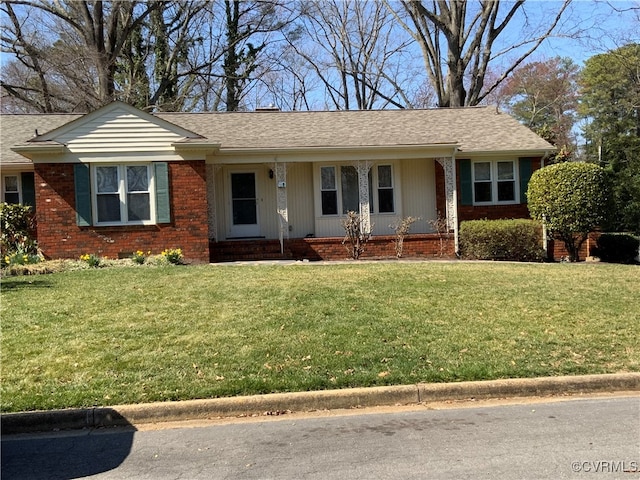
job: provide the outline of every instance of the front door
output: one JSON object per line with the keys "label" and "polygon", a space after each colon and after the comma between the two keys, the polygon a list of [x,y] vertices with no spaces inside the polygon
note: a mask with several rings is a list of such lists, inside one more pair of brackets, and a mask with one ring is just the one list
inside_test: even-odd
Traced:
{"label": "front door", "polygon": [[238,173],[231,173],[230,181],[231,185],[231,222],[230,237],[254,237],[259,236],[260,232],[258,221],[256,185],[256,176],[255,172],[242,172]]}

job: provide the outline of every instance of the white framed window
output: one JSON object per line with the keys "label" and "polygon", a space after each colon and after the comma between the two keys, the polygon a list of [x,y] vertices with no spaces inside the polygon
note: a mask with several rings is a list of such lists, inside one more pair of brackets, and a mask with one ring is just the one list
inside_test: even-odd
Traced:
{"label": "white framed window", "polygon": [[[343,165],[339,167],[333,166],[320,166],[320,175],[321,215],[326,216],[344,214],[350,211],[358,212],[360,207],[358,170],[352,165]],[[368,173],[370,213],[395,213],[395,201],[393,171],[392,165],[378,165],[371,168]]]}
{"label": "white framed window", "polygon": [[13,204],[17,204],[21,203],[21,192],[20,175],[5,175],[2,180],[3,182],[2,188],[3,194],[3,201],[7,203]]}
{"label": "white framed window", "polygon": [[114,165],[97,165],[92,168],[92,175],[93,217],[96,225],[148,224],[155,224],[155,205],[153,169],[148,164]]}
{"label": "white framed window", "polygon": [[395,211],[394,191],[393,172],[391,165],[378,165],[376,170],[377,176],[377,205],[379,213],[394,213]]}
{"label": "white framed window", "polygon": [[472,174],[473,188],[473,200],[474,204],[510,204],[517,203],[518,194],[517,190],[516,167],[516,162],[513,160],[504,160],[500,161],[477,161],[473,162]]}
{"label": "white framed window", "polygon": [[336,166],[325,166],[320,168],[321,184],[321,209],[322,215],[338,215],[338,197],[336,171]]}

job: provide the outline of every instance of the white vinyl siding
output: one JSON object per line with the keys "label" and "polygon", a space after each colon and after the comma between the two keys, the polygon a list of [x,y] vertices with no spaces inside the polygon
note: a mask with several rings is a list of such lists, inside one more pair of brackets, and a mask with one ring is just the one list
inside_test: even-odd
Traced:
{"label": "white vinyl siding", "polygon": [[[396,207],[399,213],[396,221],[404,217],[412,216],[421,219],[411,226],[411,233],[428,233],[432,231],[428,222],[437,219],[435,167],[435,159],[406,159],[401,162],[402,172],[402,192],[398,197],[402,199],[402,205]],[[445,216],[445,212],[441,212],[441,216]]]}
{"label": "white vinyl siding", "polygon": [[119,152],[127,153],[136,152],[173,152],[172,143],[184,138],[179,134],[124,110],[115,109],[93,120],[80,124],[74,129],[56,138],[57,142],[65,144],[71,152],[80,153],[86,153],[107,151],[112,153]]}

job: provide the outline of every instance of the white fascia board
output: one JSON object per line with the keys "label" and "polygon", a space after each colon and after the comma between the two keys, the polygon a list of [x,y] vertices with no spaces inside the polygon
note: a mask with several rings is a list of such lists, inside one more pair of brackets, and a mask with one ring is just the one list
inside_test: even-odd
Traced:
{"label": "white fascia board", "polygon": [[459,144],[431,144],[429,145],[405,145],[383,146],[348,147],[306,147],[262,149],[221,148],[219,152],[208,158],[208,163],[231,164],[243,164],[273,162],[275,158],[283,162],[307,162],[383,160],[400,159],[448,157],[455,156],[455,152],[459,148]]}
{"label": "white fascia board", "polygon": [[557,150],[555,149],[547,149],[543,150],[518,150],[496,151],[460,151],[456,154],[458,158],[481,159],[511,158],[518,157],[545,157]]}
{"label": "white fascia board", "polygon": [[69,152],[66,146],[62,144],[33,144],[31,145],[18,145],[11,147],[11,150],[29,159],[34,160],[34,158],[43,155],[61,155]]}
{"label": "white fascia board", "polygon": [[68,163],[136,163],[138,162],[145,163],[161,161],[184,161],[185,158],[172,152],[139,152],[127,154],[111,153],[75,153],[70,152],[55,157],[49,156],[40,156],[32,158],[34,163],[57,163],[61,164]]}

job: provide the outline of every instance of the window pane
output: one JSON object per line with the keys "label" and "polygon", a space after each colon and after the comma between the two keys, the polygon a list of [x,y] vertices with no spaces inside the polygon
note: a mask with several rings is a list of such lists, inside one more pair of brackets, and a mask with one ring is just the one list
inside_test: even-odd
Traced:
{"label": "window pane", "polygon": [[392,173],[390,165],[383,165],[378,167],[378,186],[384,188],[392,188],[392,177],[391,173]]}
{"label": "window pane", "polygon": [[322,215],[335,215],[338,213],[337,208],[337,191],[321,191],[322,211]]}
{"label": "window pane", "polygon": [[5,202],[11,204],[18,204],[19,202],[19,193],[15,192],[5,192]]}
{"label": "window pane", "polygon": [[510,161],[508,162],[498,162],[497,166],[498,170],[498,180],[514,180],[514,163]]}
{"label": "window pane", "polygon": [[127,201],[128,221],[142,221],[151,219],[150,210],[149,194],[144,193],[127,194]]}
{"label": "window pane", "polygon": [[393,189],[380,189],[378,192],[378,197],[379,211],[382,213],[389,213],[394,212],[393,197]]}
{"label": "window pane", "polygon": [[105,194],[96,196],[98,215],[98,222],[118,222],[121,220],[120,213],[120,200],[118,194],[112,194],[104,195]]}
{"label": "window pane", "polygon": [[247,200],[233,200],[233,225],[252,225],[257,224],[257,213],[256,204],[254,199]]}
{"label": "window pane", "polygon": [[336,188],[335,167],[321,167],[321,180],[322,184],[321,189],[324,190],[335,190]]}
{"label": "window pane", "polygon": [[343,214],[350,211],[359,212],[359,192],[358,175],[356,169],[351,166],[342,166],[341,171],[342,205]]}
{"label": "window pane", "polygon": [[127,166],[127,192],[144,192],[148,191],[149,182],[148,179],[148,170],[147,166]]}
{"label": "window pane", "polygon": [[490,182],[475,182],[474,185],[474,193],[475,197],[474,198],[475,202],[488,202],[492,201],[491,184]]}
{"label": "window pane", "polygon": [[4,177],[5,183],[5,192],[18,192],[18,178],[19,177],[11,175],[13,176],[6,176]]}
{"label": "window pane", "polygon": [[118,180],[118,168],[115,166],[110,166],[106,167],[96,167],[97,191],[99,193],[114,193],[119,191]]}
{"label": "window pane", "polygon": [[255,173],[235,173],[231,175],[231,180],[232,198],[239,199],[256,199],[255,178]]}
{"label": "window pane", "polygon": [[506,181],[504,182],[498,182],[497,187],[498,185],[498,201],[515,201],[515,182],[511,181]]}
{"label": "window pane", "polygon": [[491,181],[491,166],[490,162],[478,162],[474,164],[474,181]]}

